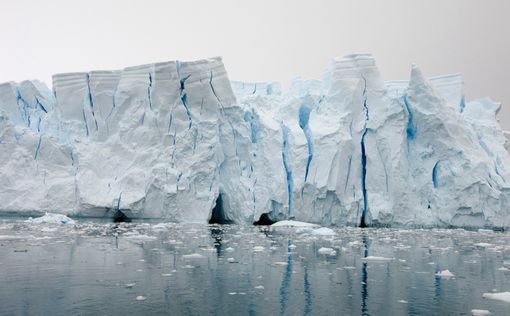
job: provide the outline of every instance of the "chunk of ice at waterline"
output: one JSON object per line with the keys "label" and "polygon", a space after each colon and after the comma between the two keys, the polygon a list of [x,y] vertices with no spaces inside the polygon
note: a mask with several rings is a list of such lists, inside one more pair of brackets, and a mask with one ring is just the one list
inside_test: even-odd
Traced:
{"label": "chunk of ice at waterline", "polygon": [[57,224],[75,224],[74,220],[66,216],[61,214],[51,213],[46,212],[43,216],[35,218],[30,217],[26,222],[40,224],[38,223]]}
{"label": "chunk of ice at waterline", "polygon": [[436,276],[443,278],[448,278],[446,279],[454,277],[455,275],[447,269],[446,270],[440,271],[436,273]]}
{"label": "chunk of ice at waterline", "polygon": [[333,248],[325,247],[320,247],[322,248],[318,249],[318,253],[321,254],[330,256],[334,256],[338,253]]}
{"label": "chunk of ice at waterline", "polygon": [[501,292],[497,293],[483,293],[483,298],[494,300],[502,301],[508,303],[510,303],[510,292]]}

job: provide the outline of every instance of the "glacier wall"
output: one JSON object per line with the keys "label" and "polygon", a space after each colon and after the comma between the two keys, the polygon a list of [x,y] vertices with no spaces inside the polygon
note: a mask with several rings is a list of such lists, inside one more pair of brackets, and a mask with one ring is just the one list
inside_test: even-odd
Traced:
{"label": "glacier wall", "polygon": [[0,214],[48,212],[111,218],[118,210],[132,218],[159,218],[182,222],[206,222],[213,217],[221,222],[254,223],[264,214],[273,220],[292,218],[329,225],[375,226],[379,225],[412,226],[510,227],[510,156],[505,148],[506,138],[496,118],[500,105],[487,98],[466,102],[463,95],[463,79],[459,74],[426,79],[415,65],[409,81],[383,81],[371,55],[359,54],[334,59],[321,81],[296,79],[285,93],[277,83],[254,83],[230,82],[220,57],[187,63],[175,61],[131,67],[118,71],[58,74],[53,77],[53,92],[39,81],[8,82],[0,85]]}

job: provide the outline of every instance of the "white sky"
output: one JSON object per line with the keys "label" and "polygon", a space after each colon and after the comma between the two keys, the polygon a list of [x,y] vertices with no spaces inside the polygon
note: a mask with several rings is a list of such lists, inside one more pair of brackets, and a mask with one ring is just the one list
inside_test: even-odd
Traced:
{"label": "white sky", "polygon": [[205,1],[191,0],[169,1],[90,0],[14,1],[1,0],[0,5],[0,82],[13,80],[40,79],[50,84],[52,73],[122,68],[126,66],[166,60],[190,60],[222,55],[231,79],[249,81],[281,81],[285,87],[293,77],[320,78],[332,58],[355,52],[372,52],[385,79],[408,79],[412,62],[419,65],[427,76],[461,72],[465,77],[467,99],[488,96],[504,104],[500,116],[502,124],[508,131],[510,123],[510,0],[375,0],[341,1],[315,0],[311,1],[285,0],[231,1],[227,0]]}

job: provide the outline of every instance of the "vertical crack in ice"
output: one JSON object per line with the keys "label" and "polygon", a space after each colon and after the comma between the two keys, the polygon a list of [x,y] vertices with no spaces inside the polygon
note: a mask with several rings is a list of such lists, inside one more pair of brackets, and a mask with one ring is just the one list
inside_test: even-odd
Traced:
{"label": "vertical crack in ice", "polygon": [[116,210],[118,211],[120,210],[120,206],[122,194],[122,192],[120,192],[117,203],[117,207]]}
{"label": "vertical crack in ice", "polygon": [[251,109],[251,111],[246,111],[244,117],[244,121],[249,122],[250,126],[250,137],[252,145],[257,143],[257,137],[260,127],[260,123],[259,118],[257,114],[254,109]]}
{"label": "vertical crack in ice", "polygon": [[437,161],[434,166],[432,170],[432,179],[433,187],[436,188],[438,187],[438,174],[437,176],[438,170],[438,166],[440,161]]}
{"label": "vertical crack in ice", "polygon": [[181,65],[179,61],[177,61],[176,65],[177,73],[179,78],[180,86],[180,98],[185,109],[188,117],[189,122],[188,129],[191,129],[192,125],[192,116],[188,105],[187,98],[187,94],[185,88],[185,81],[192,75],[190,74],[183,78],[181,75],[180,71],[181,69]]}
{"label": "vertical crack in ice", "polygon": [[42,120],[40,116],[38,119],[37,131],[40,132],[41,132],[41,126]]}
{"label": "vertical crack in ice", "polygon": [[42,139],[42,135],[40,135],[39,138],[36,148],[35,154],[34,156],[34,160],[37,160],[39,153],[40,148]]}
{"label": "vertical crack in ice", "polygon": [[282,121],[281,123],[282,135],[283,139],[282,146],[282,158],[285,171],[286,175],[287,188],[288,204],[288,218],[292,218],[292,197],[293,183],[292,172],[290,164],[289,149],[289,141],[288,137],[289,131],[287,125],[286,127]]}
{"label": "vertical crack in ice", "polygon": [[414,139],[416,134],[415,128],[414,125],[414,119],[413,114],[410,108],[406,95],[403,95],[403,100],[408,116],[408,121],[406,131],[408,140],[409,139]]}
{"label": "vertical crack in ice", "polygon": [[118,86],[118,81],[116,85],[115,84],[115,89],[113,90],[112,99],[112,107],[110,111],[105,120],[107,121],[107,129],[108,127],[108,122],[116,107],[116,97]]}
{"label": "vertical crack in ice", "polygon": [[90,76],[87,72],[86,76],[87,88],[88,92],[88,96],[89,104],[93,118],[96,129],[96,132],[98,129],[98,124],[95,115],[94,110],[94,106],[93,97],[91,92],[90,81]]}
{"label": "vertical crack in ice", "polygon": [[367,134],[368,130],[367,126],[369,119],[369,115],[367,103],[366,88],[367,88],[366,79],[362,76],[364,82],[364,86],[363,95],[364,99],[363,108],[365,120],[365,124],[360,143],[361,147],[361,186],[363,198],[363,208],[360,221],[360,227],[367,227],[366,219],[368,207],[368,202],[366,186],[366,177],[367,169],[366,165],[367,161],[365,143],[365,138]]}
{"label": "vertical crack in ice", "polygon": [[173,112],[170,112],[169,117],[168,130],[168,134],[170,134],[170,132],[172,124],[173,116]]}
{"label": "vertical crack in ice", "polygon": [[148,86],[147,91],[148,95],[149,107],[152,111],[153,110],[152,103],[152,85],[153,83],[152,74],[153,73],[149,72],[148,77]]}
{"label": "vertical crack in ice", "polygon": [[[232,130],[233,140],[235,150],[235,154],[237,158],[238,156],[238,152],[236,136],[235,130],[232,123],[226,116],[225,110],[223,104],[220,99],[215,90],[213,83],[213,72],[211,69],[210,73],[209,84],[212,92],[220,106],[221,111],[226,120],[230,126],[231,130]],[[240,164],[240,159],[238,159],[238,164]]]}
{"label": "vertical crack in ice", "polygon": [[349,181],[351,170],[352,160],[352,156],[349,156],[348,165],[348,167],[346,179],[344,188],[344,192],[346,192],[346,191]]}
{"label": "vertical crack in ice", "polygon": [[44,106],[37,97],[35,97],[36,103],[45,113],[48,113],[47,109]]}
{"label": "vertical crack in ice", "polygon": [[460,103],[460,113],[463,113],[465,108],[465,97],[466,96],[462,95]]}
{"label": "vertical crack in ice", "polygon": [[21,116],[23,121],[26,122],[29,128],[31,124],[30,115],[27,109],[28,105],[28,104],[21,95],[21,93],[18,87],[16,87],[16,99]]}
{"label": "vertical crack in ice", "polygon": [[211,69],[210,73],[209,84],[212,92],[215,97],[220,105],[223,110],[223,105],[221,101],[214,88],[213,81],[213,73]]}
{"label": "vertical crack in ice", "polygon": [[307,96],[301,105],[299,109],[299,125],[303,131],[304,134],[307,141],[308,151],[308,155],[305,173],[305,181],[306,183],[309,171],[310,164],[312,160],[313,156],[313,140],[311,131],[309,125],[309,119],[312,106],[309,102],[314,100],[309,96]]}
{"label": "vertical crack in ice", "polygon": [[86,132],[86,136],[89,136],[89,131],[88,124],[86,118],[85,110],[83,109],[82,108],[82,113],[83,119],[85,126]]}

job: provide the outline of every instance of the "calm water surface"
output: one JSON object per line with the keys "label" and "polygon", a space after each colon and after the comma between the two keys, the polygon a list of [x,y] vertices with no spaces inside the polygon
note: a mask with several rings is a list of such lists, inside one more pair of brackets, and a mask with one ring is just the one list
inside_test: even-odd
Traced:
{"label": "calm water surface", "polygon": [[[7,315],[266,315],[471,315],[471,309],[488,309],[495,315],[510,315],[510,303],[488,300],[482,297],[482,293],[510,291],[510,234],[490,231],[371,229],[341,228],[335,230],[336,236],[324,237],[290,231],[270,231],[266,228],[231,225],[221,226],[132,223],[116,225],[111,223],[79,222],[75,225],[31,224],[20,220],[1,220],[0,228],[0,315]],[[436,272],[449,269],[456,276],[442,279]],[[333,248],[335,252],[325,252],[323,247]]]}

